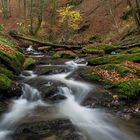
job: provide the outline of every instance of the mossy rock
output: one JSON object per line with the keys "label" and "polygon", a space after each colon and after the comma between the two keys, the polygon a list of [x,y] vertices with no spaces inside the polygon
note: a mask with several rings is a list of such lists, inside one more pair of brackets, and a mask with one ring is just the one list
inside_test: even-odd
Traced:
{"label": "mossy rock", "polygon": [[102,80],[102,77],[100,75],[96,74],[88,75],[90,74],[86,75],[82,74],[84,75],[81,75],[81,77],[87,80],[91,81],[95,82],[93,81],[98,81],[98,82]]}
{"label": "mossy rock", "polygon": [[19,47],[17,43],[8,35],[4,34],[0,34],[0,44],[6,45],[13,48],[19,50],[17,51],[23,52],[23,49]]}
{"label": "mossy rock", "polygon": [[12,72],[5,67],[0,65],[0,73],[5,75],[6,76],[11,79],[13,79],[14,76]]}
{"label": "mossy rock", "polygon": [[56,52],[53,56],[53,58],[75,58],[76,56],[76,54],[74,52],[70,51],[60,51]]}
{"label": "mossy rock", "polygon": [[26,58],[24,64],[23,65],[23,69],[27,69],[35,65],[36,63],[35,59],[31,58]]}
{"label": "mossy rock", "polygon": [[94,70],[95,72],[95,67],[91,68],[93,67],[88,67],[90,68],[81,68],[79,69],[79,73],[80,77],[81,77],[86,80],[93,81],[93,82],[96,81],[101,81],[102,79],[102,77],[101,76],[97,74],[93,74]]}
{"label": "mossy rock", "polygon": [[[5,50],[3,51],[4,50],[0,49],[0,59],[4,65],[8,67],[9,69],[13,71],[17,74],[19,74],[21,70],[21,68],[23,64],[24,59],[24,55],[21,53],[15,50],[10,48],[11,49],[6,49],[9,47],[5,46],[4,45]],[[12,53],[7,50],[13,50]]]}
{"label": "mossy rock", "polygon": [[94,58],[94,57],[88,59],[88,64],[92,66],[94,66],[106,64],[111,64],[109,63],[114,64],[118,64],[122,62],[127,60],[128,61],[136,62],[140,62],[140,53],[135,53],[137,54],[124,54],[112,55],[108,55],[101,57]]}
{"label": "mossy rock", "polygon": [[98,54],[103,55],[104,54],[108,54],[117,49],[118,49],[119,46],[116,46],[108,44],[98,44],[100,45],[96,44],[98,45],[90,45],[83,48],[82,50],[84,53],[93,54]]}
{"label": "mossy rock", "polygon": [[140,53],[140,47],[135,47],[137,48],[133,48],[120,52],[123,54],[129,54]]}
{"label": "mossy rock", "polygon": [[21,70],[24,60],[24,55],[20,52],[17,50],[17,48],[15,44],[12,45],[13,41],[10,42],[10,37],[9,40],[5,40],[7,41],[3,40],[6,38],[4,36],[0,35],[0,60],[2,63],[3,64],[9,69],[13,71],[17,74],[19,74]]}
{"label": "mossy rock", "polygon": [[7,90],[11,88],[12,86],[12,82],[8,77],[3,74],[0,74],[0,90]]}
{"label": "mossy rock", "polygon": [[86,48],[88,49],[84,49],[83,52],[84,53],[91,54],[95,54],[104,55],[105,54],[104,50],[95,49],[94,47],[94,49],[90,48]]}
{"label": "mossy rock", "polygon": [[120,97],[120,98],[125,99],[132,99],[138,96],[140,92],[140,80],[134,79],[127,81],[123,81],[117,84],[115,87],[119,93]]}

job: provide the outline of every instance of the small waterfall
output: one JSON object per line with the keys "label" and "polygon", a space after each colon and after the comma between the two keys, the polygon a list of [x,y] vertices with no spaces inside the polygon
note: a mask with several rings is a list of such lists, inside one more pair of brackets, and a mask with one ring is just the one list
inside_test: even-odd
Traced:
{"label": "small waterfall", "polygon": [[126,136],[125,137],[121,131],[120,131],[108,121],[106,123],[105,118],[106,114],[102,111],[98,109],[93,109],[82,106],[81,103],[85,98],[90,91],[95,89],[94,88],[94,87],[84,82],[79,81],[75,81],[74,79],[69,77],[69,75],[71,75],[77,70],[79,66],[86,66],[86,62],[85,64],[77,64],[76,62],[72,61],[68,62],[65,64],[70,67],[70,72],[66,73],[57,74],[48,76],[45,78],[55,81],[59,81],[65,84],[67,86],[65,87],[60,87],[59,89],[59,93],[57,93],[66,97],[66,99],[59,103],[59,105],[57,107],[61,115],[65,118],[66,118],[70,119],[72,123],[86,135],[87,139],[94,140],[117,140],[128,139]]}
{"label": "small waterfall", "polygon": [[[74,126],[75,126],[81,131],[87,140],[131,140],[133,139],[125,135],[123,131],[122,132],[114,126],[110,119],[107,115],[106,113],[99,109],[94,109],[83,106],[81,104],[92,89],[92,93],[93,92],[95,88],[94,86],[87,83],[75,80],[72,76],[75,73],[79,66],[85,66],[88,64],[86,63],[81,63],[85,60],[81,59],[75,59],[77,60],[73,61],[66,62],[66,65],[69,70],[69,72],[68,72],[46,76],[39,76],[42,78],[46,80],[51,80],[48,82],[57,81],[63,83],[63,87],[59,87],[59,92],[57,93],[64,96],[67,97],[63,100],[54,104],[53,107],[55,108],[55,117],[60,118],[58,117],[70,119]],[[17,100],[13,100],[12,104],[10,106],[9,111],[2,116],[0,123],[0,140],[11,140],[9,136],[14,133],[14,131],[18,126],[21,120],[25,118],[26,117],[31,115],[31,111],[35,109],[38,106],[43,106],[47,107],[50,106],[42,101],[40,93],[38,90],[30,86],[31,85],[24,84],[22,88],[23,93],[21,97]],[[25,71],[28,72],[24,75],[20,75],[23,77],[28,81],[28,79],[32,79],[35,77],[39,77],[32,71]],[[54,112],[49,112],[49,114],[54,113]],[[24,76],[27,74],[29,76]]]}
{"label": "small waterfall", "polygon": [[73,61],[68,61],[70,62],[66,62],[66,65],[69,67],[70,71],[71,72],[56,74],[44,77],[46,78],[46,79],[55,81],[59,81],[65,84],[66,84],[66,86],[70,88],[75,96],[75,97],[77,101],[77,102],[81,103],[85,98],[90,91],[95,88],[94,86],[86,83],[84,82],[74,80],[76,79],[70,78],[73,73],[77,70],[79,66],[84,66],[88,65],[86,63],[84,64],[78,64]]}
{"label": "small waterfall", "polygon": [[58,107],[59,111],[65,118],[69,118],[75,126],[76,126],[87,135],[88,138],[92,140],[119,140],[123,138],[123,137],[122,133],[113,126],[105,121],[104,118],[105,114],[99,110],[97,109],[93,109],[82,106],[75,100],[75,97],[70,89],[66,87],[61,87],[59,93],[65,96],[67,99],[61,102]]}
{"label": "small waterfall", "polygon": [[25,50],[28,52],[35,51],[32,45],[28,45],[30,46]]}
{"label": "small waterfall", "polygon": [[9,111],[2,116],[0,123],[0,140],[6,140],[8,139],[8,135],[12,133],[16,128],[21,120],[28,115],[32,113],[30,112],[38,106],[43,106],[47,105],[41,100],[40,94],[38,90],[26,84],[22,87],[23,95],[18,99],[13,101],[13,102],[10,106]]}

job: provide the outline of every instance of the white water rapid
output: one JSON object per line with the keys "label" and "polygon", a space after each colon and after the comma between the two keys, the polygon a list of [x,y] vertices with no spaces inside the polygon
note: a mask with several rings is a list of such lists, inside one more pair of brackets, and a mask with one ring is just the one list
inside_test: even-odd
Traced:
{"label": "white water rapid", "polygon": [[41,99],[40,94],[38,90],[26,84],[25,84],[22,89],[23,93],[22,95],[19,99],[15,100],[13,100],[9,108],[9,111],[3,115],[0,121],[0,140],[8,140],[10,139],[9,135],[12,134],[17,127],[21,120],[26,117],[26,116],[31,115],[31,111],[37,107],[38,106],[47,106]]}
{"label": "white water rapid", "polygon": [[[132,140],[129,136],[129,138],[125,135],[123,131],[119,130],[111,121],[109,114],[108,114],[103,111],[99,109],[94,109],[84,106],[82,106],[82,102],[86,99],[87,95],[90,94],[91,90],[93,93],[95,88],[94,86],[84,82],[78,81],[73,78],[72,77],[79,66],[86,66],[86,63],[80,63],[82,62],[78,59],[74,61],[66,62],[66,67],[68,68],[69,72],[59,73],[61,74],[55,74],[47,76],[39,76],[47,81],[49,81],[48,80],[52,82],[55,81],[63,83],[63,86],[58,87],[59,89],[58,95],[59,94],[65,96],[66,99],[60,101],[60,102],[56,103],[53,105],[59,113],[59,117],[69,119],[76,128],[85,136],[85,140]],[[10,135],[14,133],[14,131],[18,126],[21,120],[25,118],[26,116],[31,115],[31,111],[35,109],[38,106],[46,106],[44,107],[50,106],[41,100],[41,96],[40,92],[36,89],[26,84],[24,84],[23,89],[22,87],[23,92],[22,96],[18,99],[17,100],[13,100],[12,104],[11,104],[8,112],[3,115],[0,121],[0,140],[10,140]],[[28,79],[32,79],[38,76],[31,71],[27,71],[28,76],[20,75],[23,77],[28,80]],[[135,139],[133,138],[133,140],[137,140]]]}
{"label": "white water rapid", "polygon": [[71,71],[67,73],[56,74],[54,75],[46,76],[46,79],[54,80],[55,81],[59,81],[67,85],[65,86],[67,87],[60,87],[59,89],[59,93],[57,94],[60,94],[66,97],[66,99],[61,102],[57,107],[61,115],[65,118],[66,118],[70,119],[73,124],[80,130],[85,134],[88,140],[123,140],[125,139],[129,140],[127,136],[120,131],[114,126],[110,123],[105,121],[105,118],[106,114],[102,111],[98,109],[92,109],[81,105],[81,103],[85,98],[90,91],[93,90],[93,92],[95,87],[94,87],[87,83],[79,81],[76,81],[76,80],[72,78],[68,78],[69,76],[70,75],[71,75],[77,70],[79,66],[84,66],[87,64],[77,64],[76,62],[72,61],[68,62],[66,62],[66,65],[68,65]]}

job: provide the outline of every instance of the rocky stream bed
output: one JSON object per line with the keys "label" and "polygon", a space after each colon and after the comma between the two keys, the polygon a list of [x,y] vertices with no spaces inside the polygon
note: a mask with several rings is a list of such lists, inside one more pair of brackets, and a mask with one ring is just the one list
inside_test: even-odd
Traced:
{"label": "rocky stream bed", "polygon": [[112,105],[112,98],[109,97],[108,91],[103,88],[102,84],[96,83],[85,82],[79,75],[80,69],[87,67],[84,59],[78,59],[73,60],[61,59],[54,60],[43,55],[38,55],[36,58],[37,53],[35,56],[28,56],[31,57],[35,57],[36,60],[36,65],[33,70],[29,69],[23,71],[18,79],[19,83],[21,83],[22,91],[21,96],[10,101],[5,102],[9,107],[9,111],[5,111],[1,116],[2,116],[0,123],[0,140],[28,140],[32,139],[39,140],[102,140],[121,140],[125,139],[132,140],[138,140],[140,136],[139,133],[139,127],[140,121],[138,118],[130,119],[130,113],[125,113],[122,111],[117,109],[116,105]]}

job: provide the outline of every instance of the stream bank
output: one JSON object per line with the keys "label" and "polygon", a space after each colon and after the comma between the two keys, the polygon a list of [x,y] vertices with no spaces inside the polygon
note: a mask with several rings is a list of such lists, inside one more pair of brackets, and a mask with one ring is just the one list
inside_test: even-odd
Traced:
{"label": "stream bank", "polygon": [[[78,75],[78,67],[84,68],[87,62],[83,59],[77,59],[73,61],[69,61],[63,58],[63,62],[58,59],[57,66],[56,64],[56,60],[51,61],[44,64],[37,64],[33,71],[29,70],[24,70],[20,76],[23,84],[22,88],[23,92],[22,96],[18,99],[14,100],[9,111],[4,115],[5,117],[1,121],[0,126],[4,126],[0,130],[3,128],[10,131],[6,138],[6,140],[10,138],[11,135],[14,140],[26,140],[30,139],[43,140],[63,140],[67,139],[74,140],[94,140],[92,139],[99,140],[108,139],[109,137],[113,140],[115,139],[119,139],[119,137],[125,137],[128,133],[133,131],[133,139],[137,139],[138,132],[137,127],[137,121],[130,123],[132,121],[128,121],[130,125],[135,125],[129,130],[125,131],[125,135],[120,132],[120,129],[124,131],[126,126],[127,123],[122,124],[121,120],[116,117],[108,112],[105,111],[101,106],[97,106],[96,101],[100,99],[101,95],[103,95],[104,91],[100,86],[93,84],[84,82]],[[5,125],[6,121],[11,122],[7,127]],[[43,57],[38,57],[37,60],[46,59]],[[104,137],[99,137],[98,133],[104,135]],[[100,126],[97,130],[96,124]],[[120,126],[116,126],[119,121]],[[15,114],[18,110],[18,116]],[[130,136],[127,137],[131,140]],[[23,114],[20,117],[19,114]],[[107,133],[111,131],[111,134]],[[107,119],[109,116],[110,120]],[[10,115],[12,117],[7,117]],[[24,107],[21,106],[24,105]]]}
{"label": "stream bank", "polygon": [[[75,71],[70,75],[65,80],[77,79],[84,82],[83,78],[84,79],[89,81],[88,85],[89,84],[94,85],[95,88],[87,94],[85,99],[80,103],[84,108],[97,109],[102,109],[101,113],[105,111],[105,116],[111,118],[111,123],[116,124],[118,123],[122,126],[118,126],[119,129],[126,129],[128,126],[128,132],[133,132],[135,137],[139,136],[139,105],[131,109],[130,106],[136,105],[135,99],[131,104],[122,99],[118,97],[118,89],[114,92],[112,83],[120,80],[120,74],[123,78],[131,74],[136,74],[128,68],[126,64],[130,64],[136,66],[137,69],[139,69],[138,65],[139,59],[139,52],[135,54],[137,54],[135,59],[133,59],[134,62],[126,62],[132,58],[128,56],[128,52],[126,55],[122,54],[114,53],[112,55],[112,50],[117,47],[110,45],[104,45],[106,46],[100,47],[100,51],[105,51],[101,54],[95,54],[95,50],[96,46],[90,46],[90,52],[93,48],[93,53],[85,53],[86,47],[81,50],[77,51],[76,57],[79,53],[86,56],[85,59],[80,59],[78,57],[73,61],[74,65],[78,63],[79,65],[83,63],[85,64],[87,60],[89,65],[82,67],[80,65],[79,71]],[[25,50],[29,49],[30,51],[24,53],[27,55],[25,62],[20,70],[24,67],[25,70],[21,73],[20,77],[17,77],[19,83],[25,83],[31,86],[32,90],[28,89],[27,91],[31,93],[37,89],[41,94],[42,100],[50,104],[56,104],[64,101],[68,98],[59,94],[59,88],[57,87],[65,86],[65,83],[56,81],[52,81],[49,79],[42,78],[50,75],[54,75],[66,73],[73,69],[69,69],[67,65],[64,64],[69,61],[71,62],[69,58],[74,58],[68,56],[72,54],[70,54],[65,51],[60,55],[56,57],[52,57],[49,55],[42,52],[38,52],[38,49],[30,46],[29,48],[23,49]],[[56,110],[52,107],[48,107],[47,109],[41,105],[41,107],[38,107],[27,115],[25,120],[21,120],[16,129],[12,135],[13,139],[18,140],[25,140],[33,138],[39,140],[47,140],[51,139],[56,140],[60,139],[64,140],[69,138],[78,140],[93,139],[92,137],[86,139],[82,129],[76,129],[78,128],[73,126],[72,122],[68,119],[64,119],[57,117]],[[116,74],[114,71],[120,72],[118,77],[115,76],[115,81],[112,76],[112,72]],[[110,70],[111,71],[107,77],[107,79],[105,74]],[[106,73],[98,72],[102,70],[106,70]],[[55,53],[59,53],[59,51],[55,52],[50,52],[56,56]],[[140,92],[139,91],[131,90],[135,93]],[[33,97],[33,102],[37,99],[35,95],[35,100]],[[108,61],[108,58],[115,61]],[[22,93],[20,87],[20,92],[19,97]],[[111,83],[107,80],[113,80]],[[95,71],[100,73],[96,73],[94,78]],[[138,85],[136,80],[136,86],[140,86]],[[124,79],[129,81],[131,79]],[[9,101],[5,103],[8,105]],[[67,113],[72,117],[71,114]],[[94,65],[95,66],[89,66],[90,65]],[[129,122],[129,125],[126,123]],[[122,121],[121,119],[125,119]],[[82,63],[80,61],[82,60]],[[96,61],[96,67],[95,63]]]}

